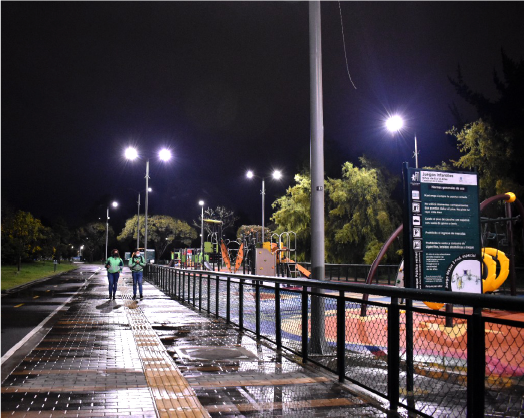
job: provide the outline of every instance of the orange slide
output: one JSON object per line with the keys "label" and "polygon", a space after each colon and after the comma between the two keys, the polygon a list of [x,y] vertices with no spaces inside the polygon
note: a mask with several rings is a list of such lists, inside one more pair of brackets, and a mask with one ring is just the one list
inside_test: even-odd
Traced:
{"label": "orange slide", "polygon": [[310,278],[311,274],[311,272],[293,260],[284,258],[282,261],[283,262],[295,263],[297,268],[301,274],[303,274],[305,277]]}

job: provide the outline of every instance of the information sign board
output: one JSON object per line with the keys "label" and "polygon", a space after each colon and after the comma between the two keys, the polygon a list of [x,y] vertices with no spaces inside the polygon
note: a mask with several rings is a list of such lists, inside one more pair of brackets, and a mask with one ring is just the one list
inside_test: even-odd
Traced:
{"label": "information sign board", "polygon": [[409,253],[410,287],[421,289],[446,290],[477,293],[482,293],[481,244],[480,235],[480,214],[478,192],[478,176],[474,173],[468,173],[405,168],[406,197],[407,211],[408,215],[405,219],[404,230],[409,236]]}

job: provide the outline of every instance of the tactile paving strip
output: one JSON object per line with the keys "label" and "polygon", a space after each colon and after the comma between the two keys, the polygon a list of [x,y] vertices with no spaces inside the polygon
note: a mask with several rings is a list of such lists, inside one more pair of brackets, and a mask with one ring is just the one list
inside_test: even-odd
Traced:
{"label": "tactile paving strip", "polygon": [[202,406],[193,390],[176,365],[143,313],[136,301],[131,299],[131,287],[125,283],[120,288],[127,316],[133,333],[148,385],[152,393],[160,417],[181,417],[188,418],[211,417],[206,409]]}

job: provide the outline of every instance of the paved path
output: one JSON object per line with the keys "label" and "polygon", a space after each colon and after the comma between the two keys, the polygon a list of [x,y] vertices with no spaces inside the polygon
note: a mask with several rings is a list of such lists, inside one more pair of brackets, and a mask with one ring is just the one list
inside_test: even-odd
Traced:
{"label": "paved path", "polygon": [[[51,330],[23,359],[2,384],[2,417],[57,417],[61,416],[102,417],[114,416],[155,417],[280,417],[393,417],[401,415],[389,413],[375,400],[361,395],[338,383],[336,378],[312,367],[303,365],[229,326],[223,321],[204,316],[169,298],[149,283],[144,285],[144,301],[133,302],[130,272],[126,271],[120,278],[116,301],[109,300],[105,272],[92,276],[59,314]],[[93,270],[95,266],[82,266],[86,273]]]}

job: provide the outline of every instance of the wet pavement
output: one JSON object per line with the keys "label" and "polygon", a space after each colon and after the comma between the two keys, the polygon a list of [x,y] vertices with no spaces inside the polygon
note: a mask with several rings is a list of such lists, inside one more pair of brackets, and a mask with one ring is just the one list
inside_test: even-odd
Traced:
{"label": "wet pavement", "polygon": [[[384,417],[408,416],[389,412],[380,401],[350,386],[338,383],[337,377],[313,366],[300,364],[300,359],[279,351],[267,343],[261,342],[218,319],[201,314],[170,298],[149,283],[144,283],[144,300],[132,301],[132,283],[130,271],[126,269],[119,282],[116,300],[108,300],[106,272],[89,275],[83,286],[59,312],[49,332],[20,362],[2,383],[2,417],[54,417],[61,416],[106,417],[110,416],[159,417]],[[82,274],[94,273],[98,266],[81,266]]]}

